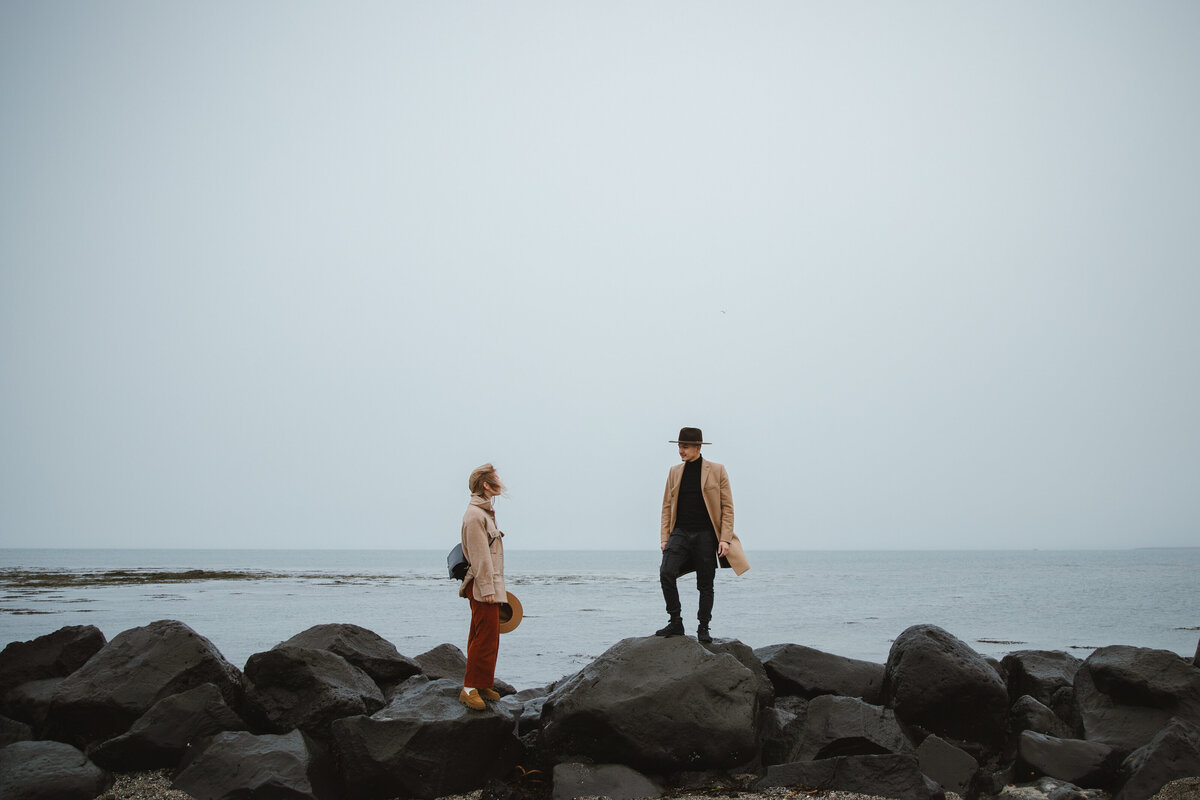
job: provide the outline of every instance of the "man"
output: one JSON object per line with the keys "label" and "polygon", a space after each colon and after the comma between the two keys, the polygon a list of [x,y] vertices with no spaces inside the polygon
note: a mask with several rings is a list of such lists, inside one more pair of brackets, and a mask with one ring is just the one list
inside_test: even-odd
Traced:
{"label": "man", "polygon": [[678,445],[681,463],[670,469],[663,500],[660,534],[660,548],[663,554],[660,569],[660,581],[670,622],[655,634],[666,637],[684,635],[677,580],[682,575],[695,570],[699,598],[697,640],[707,643],[713,641],[709,630],[714,598],[713,583],[718,561],[739,575],[749,568],[740,541],[733,531],[734,517],[732,497],[727,473],[723,465],[703,459],[699,451],[705,443],[700,428],[683,427],[677,440],[670,441]]}

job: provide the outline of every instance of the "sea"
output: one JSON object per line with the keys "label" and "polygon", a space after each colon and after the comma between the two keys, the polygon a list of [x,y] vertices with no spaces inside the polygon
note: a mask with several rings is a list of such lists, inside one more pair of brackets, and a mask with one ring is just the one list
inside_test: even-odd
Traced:
{"label": "sea", "polygon": [[[937,624],[988,657],[1026,649],[1063,650],[1085,659],[1097,647],[1120,644],[1169,650],[1191,659],[1200,636],[1200,548],[1056,551],[750,551],[752,568],[740,577],[725,569],[717,571],[713,637],[737,639],[754,648],[794,642],[845,657],[883,663],[895,638],[913,624]],[[446,552],[419,550],[266,550],[0,549],[0,645],[31,639],[69,625],[95,625],[110,639],[125,630],[162,619],[180,620],[211,641],[239,669],[249,657],[319,623],[351,623],[373,630],[410,658],[447,642],[465,651],[470,609],[446,571]],[[666,622],[658,575],[658,551],[554,551],[509,549],[506,553],[507,584],[525,610],[520,626],[501,637],[497,676],[519,689],[539,687],[573,674],[623,638],[649,635]],[[692,575],[679,580],[688,635],[694,635],[697,594]]]}

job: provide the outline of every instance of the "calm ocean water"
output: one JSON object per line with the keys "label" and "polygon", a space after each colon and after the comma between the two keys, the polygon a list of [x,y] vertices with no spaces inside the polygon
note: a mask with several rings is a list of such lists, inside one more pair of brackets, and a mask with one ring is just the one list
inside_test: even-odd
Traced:
{"label": "calm ocean water", "polygon": [[[1200,548],[1107,551],[751,552],[752,569],[741,577],[718,571],[713,636],[737,638],[753,647],[791,641],[857,659],[885,662],[892,640],[911,624],[937,623],[988,656],[1023,649],[1062,649],[1084,657],[1094,648],[1115,643],[1160,648],[1191,657],[1200,635]],[[372,629],[412,657],[446,641],[464,649],[470,609],[446,576],[442,551],[68,550],[0,549],[0,644],[30,639],[66,625],[93,624],[111,638],[123,630],[163,618],[182,620],[210,640],[239,668],[248,657],[320,622],[350,622]],[[506,555],[509,585],[522,601],[527,616],[515,632],[502,636],[498,676],[519,688],[542,685],[575,671],[624,637],[648,635],[666,621],[657,577],[658,551],[510,551]],[[32,589],[14,585],[13,570],[100,572],[118,569],[155,571],[204,570],[269,571],[277,578]],[[691,575],[679,581],[689,633],[694,633],[696,594]]]}

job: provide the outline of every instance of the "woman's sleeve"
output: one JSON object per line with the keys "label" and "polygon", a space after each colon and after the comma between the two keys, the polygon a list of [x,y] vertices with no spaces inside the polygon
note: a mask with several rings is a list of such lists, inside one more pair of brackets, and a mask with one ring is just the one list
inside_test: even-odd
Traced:
{"label": "woman's sleeve", "polygon": [[467,558],[470,563],[478,596],[483,597],[494,594],[494,569],[489,544],[486,524],[481,515],[473,515],[465,524],[465,538],[467,549]]}

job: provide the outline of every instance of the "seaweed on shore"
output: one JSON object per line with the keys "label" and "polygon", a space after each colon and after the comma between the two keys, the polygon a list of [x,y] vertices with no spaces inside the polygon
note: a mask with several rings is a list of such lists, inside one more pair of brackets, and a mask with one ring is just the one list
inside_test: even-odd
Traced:
{"label": "seaweed on shore", "polygon": [[287,577],[283,574],[260,571],[221,570],[217,571],[198,569],[177,571],[133,570],[128,569],[90,572],[80,572],[57,570],[27,570],[13,568],[0,570],[0,585],[10,590],[21,589],[40,589],[108,586],[134,584],[150,584],[183,583],[214,580],[256,580]]}

